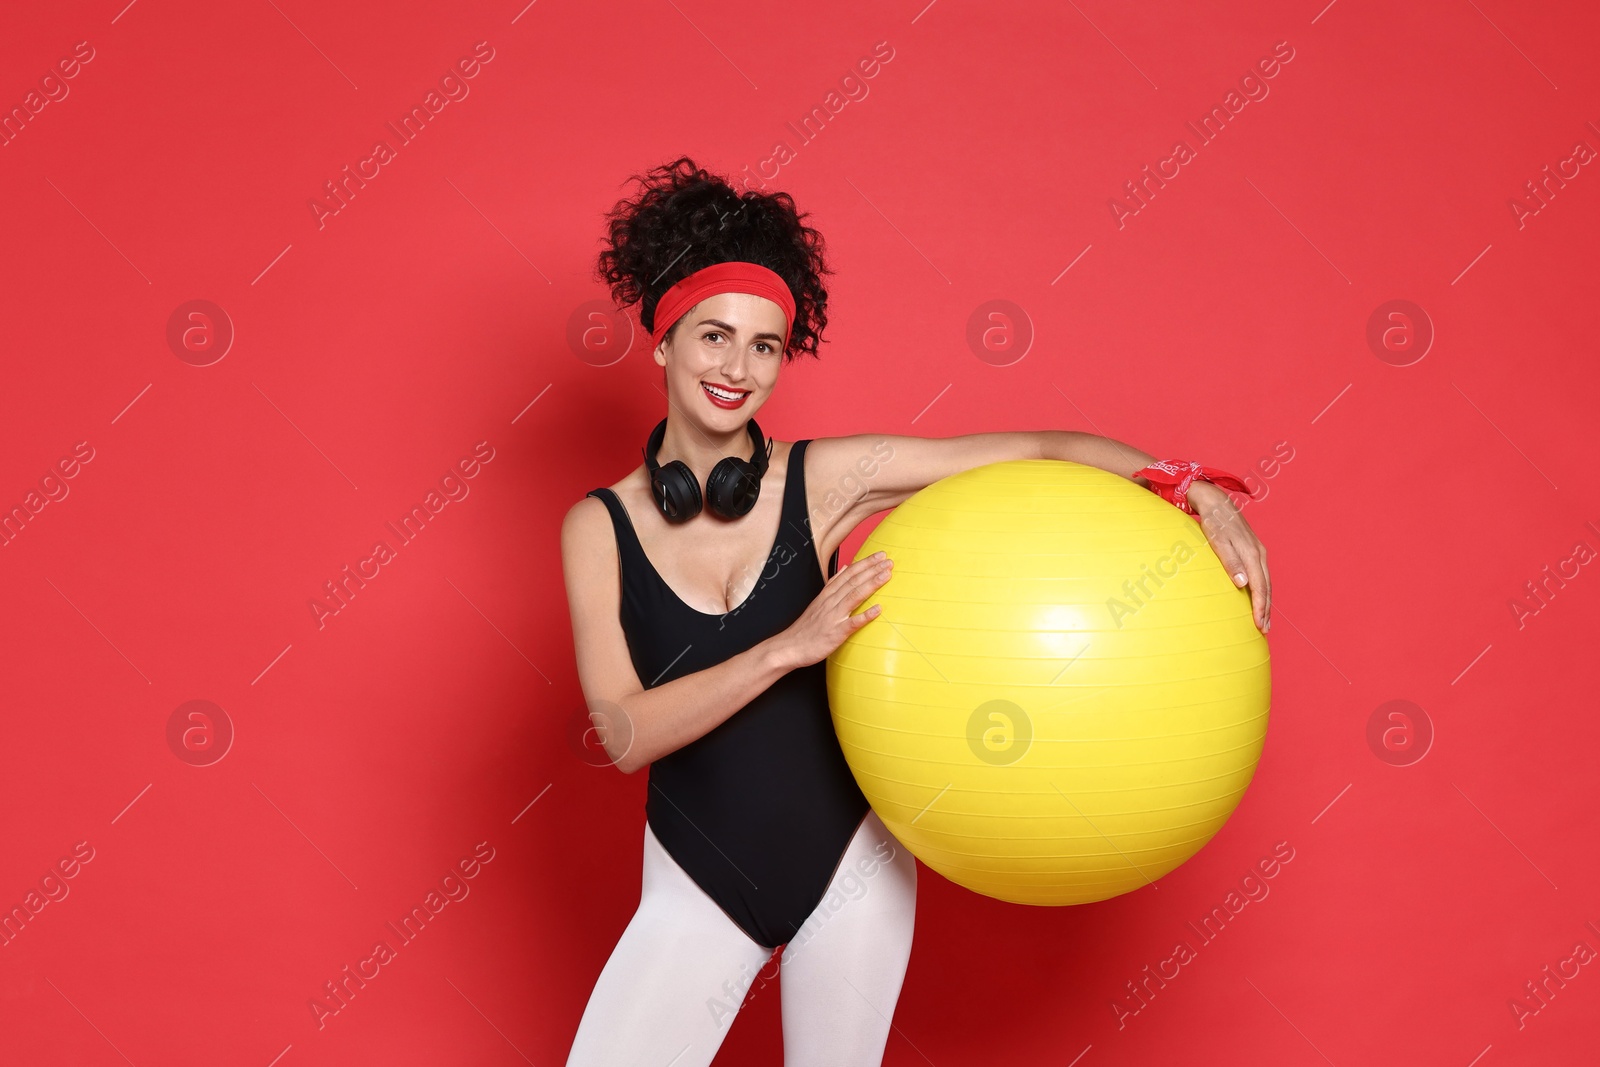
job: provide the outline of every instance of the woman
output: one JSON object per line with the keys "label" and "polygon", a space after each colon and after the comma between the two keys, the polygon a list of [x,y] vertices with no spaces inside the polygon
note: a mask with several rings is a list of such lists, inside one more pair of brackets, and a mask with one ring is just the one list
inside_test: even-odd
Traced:
{"label": "woman", "polygon": [[[826,321],[824,242],[786,194],[736,190],[684,158],[636,177],[639,194],[614,206],[598,268],[620,305],[637,303],[663,373],[668,413],[644,444],[644,464],[570,508],[562,529],[563,562],[581,687],[609,758],[625,774],[649,767],[641,902],[595,984],[569,1054],[568,1067],[649,1063],[709,1065],[748,989],[778,958],[785,1067],[879,1065],[913,941],[915,861],[888,833],[854,782],[831,727],[823,662],[849,635],[878,617],[877,605],[855,611],[890,578],[893,563],[880,552],[836,571],[839,546],[861,520],[896,506],[930,483],[979,465],[1025,458],[1067,459],[1119,473],[1202,515],[1207,536],[1239,586],[1250,584],[1258,627],[1270,625],[1265,552],[1223,490],[1198,478],[1225,475],[1189,464],[1151,465],[1153,457],[1111,439],[1067,431],[981,433],[942,439],[874,434],[789,442],[767,440],[753,417],[773,394],[783,362],[817,350]],[[839,507],[823,506],[842,486],[866,488]]]}

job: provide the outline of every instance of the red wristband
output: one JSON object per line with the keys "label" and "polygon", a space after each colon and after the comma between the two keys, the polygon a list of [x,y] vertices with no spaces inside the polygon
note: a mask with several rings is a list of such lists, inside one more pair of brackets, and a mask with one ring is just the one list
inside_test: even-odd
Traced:
{"label": "red wristband", "polygon": [[1193,481],[1204,481],[1250,495],[1250,490],[1239,478],[1217,468],[1186,461],[1161,460],[1134,472],[1133,477],[1144,477],[1150,481],[1150,489],[1164,499],[1190,514],[1198,514],[1188,503],[1187,494]]}

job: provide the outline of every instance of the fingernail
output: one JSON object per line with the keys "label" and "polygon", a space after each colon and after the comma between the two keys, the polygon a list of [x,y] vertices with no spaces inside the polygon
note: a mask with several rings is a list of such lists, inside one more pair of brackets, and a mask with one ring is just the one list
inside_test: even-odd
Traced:
{"label": "fingernail", "polygon": [[1242,573],[1237,573],[1232,577],[1236,585],[1243,586],[1246,581],[1246,575]]}

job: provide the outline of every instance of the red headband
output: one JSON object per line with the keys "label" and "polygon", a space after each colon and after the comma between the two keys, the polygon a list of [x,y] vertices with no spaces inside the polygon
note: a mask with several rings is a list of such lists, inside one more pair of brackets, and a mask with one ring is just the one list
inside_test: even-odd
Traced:
{"label": "red headband", "polygon": [[662,296],[655,307],[652,347],[658,346],[675,323],[696,304],[710,296],[731,292],[752,294],[776,302],[783,310],[786,318],[785,343],[787,348],[787,334],[794,321],[795,301],[787,283],[776,272],[755,263],[740,261],[727,261],[703,268],[690,274],[673,285]]}

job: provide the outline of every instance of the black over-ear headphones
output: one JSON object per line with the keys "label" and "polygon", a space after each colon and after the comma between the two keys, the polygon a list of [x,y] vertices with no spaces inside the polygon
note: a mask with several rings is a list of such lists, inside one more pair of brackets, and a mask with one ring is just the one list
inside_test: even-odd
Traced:
{"label": "black over-ear headphones", "polygon": [[[705,498],[711,512],[725,519],[737,518],[749,512],[759,497],[761,480],[767,469],[773,443],[765,440],[753,417],[746,426],[754,448],[751,458],[725,457],[717,463],[708,477]],[[667,422],[665,417],[653,430],[643,451],[650,477],[652,494],[660,511],[669,523],[681,523],[690,520],[702,510],[702,496],[698,480],[687,464],[680,460],[673,460],[662,467],[657,464],[656,455],[663,441]]]}

